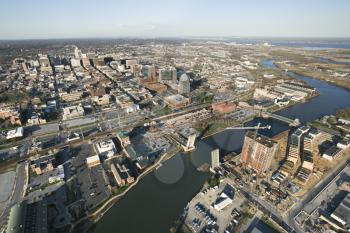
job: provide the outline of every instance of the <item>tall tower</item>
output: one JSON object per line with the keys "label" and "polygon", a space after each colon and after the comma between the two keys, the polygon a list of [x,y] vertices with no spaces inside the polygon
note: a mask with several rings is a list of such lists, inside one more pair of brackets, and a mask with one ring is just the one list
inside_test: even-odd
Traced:
{"label": "tall tower", "polygon": [[213,169],[217,167],[219,167],[220,164],[219,159],[219,149],[214,149],[216,150],[212,150],[211,153],[211,169]]}
{"label": "tall tower", "polygon": [[189,94],[190,92],[190,81],[188,76],[186,75],[188,74],[182,74],[180,77],[178,87],[178,93],[181,94]]}
{"label": "tall tower", "polygon": [[257,136],[253,131],[248,131],[245,136],[244,142],[240,158],[241,163],[250,168],[253,169],[258,173],[262,173],[267,171],[270,166],[272,160],[277,152],[278,146],[277,142],[265,136],[258,134]]}
{"label": "tall tower", "polygon": [[77,59],[81,59],[82,58],[82,54],[81,49],[80,51],[78,47],[75,47],[75,52],[74,50],[76,60]]}

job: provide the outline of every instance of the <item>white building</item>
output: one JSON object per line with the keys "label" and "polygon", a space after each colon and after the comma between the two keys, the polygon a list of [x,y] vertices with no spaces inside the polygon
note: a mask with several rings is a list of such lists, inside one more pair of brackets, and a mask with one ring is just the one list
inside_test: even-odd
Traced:
{"label": "white building", "polygon": [[76,59],[72,58],[71,61],[71,65],[73,68],[76,67],[81,67],[80,59]]}
{"label": "white building", "polygon": [[219,159],[219,149],[214,149],[216,150],[212,150],[211,153],[211,168],[213,169],[217,167],[219,167],[220,164]]}
{"label": "white building", "polygon": [[109,139],[96,143],[98,144],[95,144],[97,150],[100,156],[107,158],[111,158],[115,154],[117,150],[113,141],[111,140],[113,139]]}
{"label": "white building", "polygon": [[96,166],[100,164],[100,159],[98,155],[94,155],[86,158],[86,163],[89,168]]}
{"label": "white building", "polygon": [[6,139],[18,138],[23,136],[23,127],[19,127],[13,130],[8,131],[7,134]]}

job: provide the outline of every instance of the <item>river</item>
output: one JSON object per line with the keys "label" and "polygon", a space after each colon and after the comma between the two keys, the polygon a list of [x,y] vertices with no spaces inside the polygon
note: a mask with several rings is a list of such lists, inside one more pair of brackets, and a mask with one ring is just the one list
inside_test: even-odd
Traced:
{"label": "river", "polygon": [[[178,218],[188,201],[197,193],[209,176],[208,174],[196,171],[196,168],[205,162],[209,162],[211,149],[220,148],[221,156],[228,152],[240,152],[243,142],[245,130],[226,130],[197,142],[197,148],[192,154],[185,154],[179,153],[169,160],[160,168],[145,177],[102,217],[93,230],[96,233],[137,233],[141,232],[164,233],[168,233],[174,222]],[[291,76],[304,81],[310,85],[317,88],[321,94],[307,102],[298,104],[276,113],[291,118],[299,118],[303,123],[329,114],[334,114],[338,108],[350,107],[350,92],[346,90],[318,80],[307,77],[297,75],[292,73],[287,73]],[[245,125],[256,125],[259,121],[263,124],[269,124],[272,126],[271,130],[261,130],[259,132],[269,136],[275,135],[287,129],[289,126],[276,120],[257,118]],[[272,61],[264,61],[263,64],[268,68],[275,68]]]}

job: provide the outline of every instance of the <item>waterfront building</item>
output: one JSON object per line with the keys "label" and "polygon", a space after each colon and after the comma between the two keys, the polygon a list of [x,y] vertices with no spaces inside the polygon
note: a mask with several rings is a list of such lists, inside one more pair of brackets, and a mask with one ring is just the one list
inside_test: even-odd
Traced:
{"label": "waterfront building", "polygon": [[121,177],[119,173],[114,164],[112,164],[111,167],[111,171],[115,180],[116,183],[118,187],[121,187],[125,185],[125,180],[121,178]]}
{"label": "waterfront building", "polygon": [[216,168],[220,166],[219,157],[219,149],[214,149],[216,150],[212,150],[211,153],[211,167],[212,169]]}
{"label": "waterfront building", "polygon": [[275,141],[265,136],[259,134],[255,134],[253,131],[248,131],[245,136],[242,150],[240,160],[243,165],[253,169],[258,173],[262,173],[267,171],[270,166],[272,159],[277,154],[278,145]]}

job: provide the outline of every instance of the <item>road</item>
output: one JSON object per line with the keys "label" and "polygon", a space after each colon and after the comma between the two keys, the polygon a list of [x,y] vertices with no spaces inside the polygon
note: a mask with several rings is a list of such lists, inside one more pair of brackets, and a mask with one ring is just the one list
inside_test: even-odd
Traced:
{"label": "road", "polygon": [[28,169],[25,167],[27,166],[25,162],[22,162],[17,165],[15,182],[10,199],[1,216],[0,217],[0,232],[4,229],[2,229],[6,224],[7,218],[10,212],[11,207],[15,204],[19,203],[22,199],[24,197],[26,186],[27,188]]}

